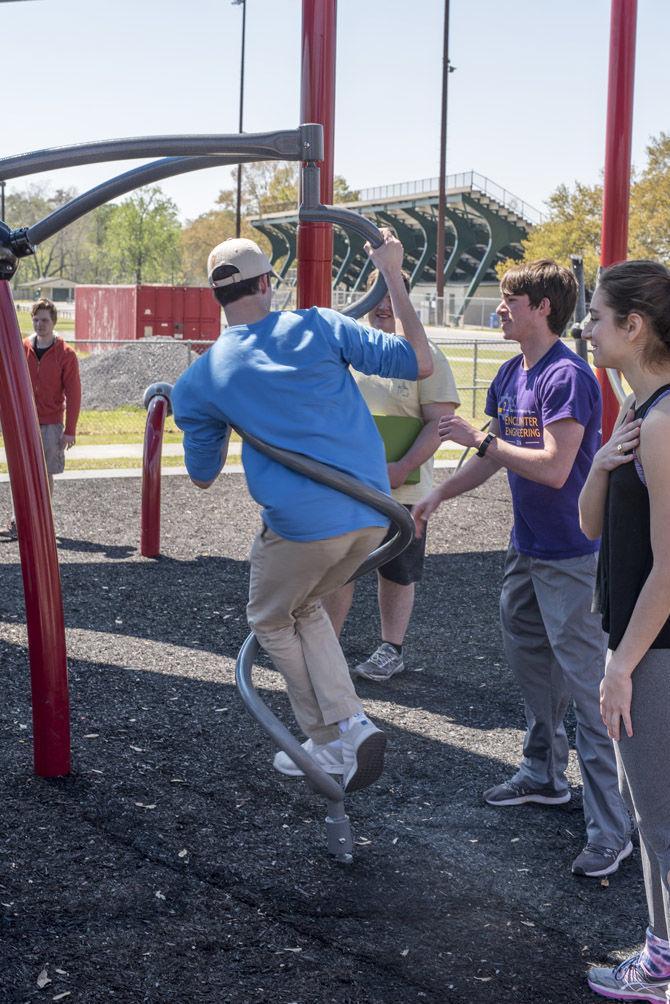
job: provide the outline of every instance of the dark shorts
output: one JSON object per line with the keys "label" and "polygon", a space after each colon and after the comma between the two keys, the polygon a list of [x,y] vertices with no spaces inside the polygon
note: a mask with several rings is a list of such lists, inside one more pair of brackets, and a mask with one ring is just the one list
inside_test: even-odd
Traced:
{"label": "dark shorts", "polygon": [[[398,556],[379,567],[378,572],[382,578],[400,585],[407,585],[421,581],[425,555],[426,537],[426,529],[421,538],[414,538],[411,544]],[[386,536],[385,541],[389,540],[395,533],[395,529],[391,528]],[[411,513],[412,505],[403,506]]]}

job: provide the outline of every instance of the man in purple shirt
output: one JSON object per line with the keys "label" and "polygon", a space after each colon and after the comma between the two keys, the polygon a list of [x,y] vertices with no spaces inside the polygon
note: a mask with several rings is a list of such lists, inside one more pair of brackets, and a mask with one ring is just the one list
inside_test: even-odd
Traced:
{"label": "man in purple shirt", "polygon": [[556,805],[568,802],[571,796],[565,773],[568,760],[568,746],[563,718],[572,699],[577,720],[576,747],[582,775],[587,844],[572,864],[573,874],[595,877],[610,875],[631,852],[630,821],[618,791],[614,751],[599,711],[599,686],[604,672],[606,640],[597,617],[591,610],[599,542],[586,539],[579,526],[578,497],[600,443],[601,393],[590,367],[559,340],[574,307],[577,287],[571,272],[547,259],[518,265],[507,272],[501,282],[502,301],[497,309],[505,339],[519,342],[521,353],[502,365],[489,390],[485,411],[491,418],[487,433],[478,431],[461,418],[451,415],[439,420],[440,437],[477,450],[470,461],[418,503],[413,512],[419,535],[431,513],[443,502],[478,486],[503,467],[507,470],[513,504],[514,522],[506,561],[500,605],[505,652],[524,697],[527,726],[521,763],[512,778],[483,792],[486,803],[496,806],[514,806],[526,803]]}

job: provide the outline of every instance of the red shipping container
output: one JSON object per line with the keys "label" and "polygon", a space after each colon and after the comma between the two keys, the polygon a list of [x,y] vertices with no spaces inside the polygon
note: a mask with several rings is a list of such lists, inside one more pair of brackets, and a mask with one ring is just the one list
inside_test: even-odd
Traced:
{"label": "red shipping container", "polygon": [[75,289],[75,340],[79,342],[131,340],[163,336],[181,339],[214,341],[219,335],[221,324],[220,308],[209,287],[147,285],[104,286],[82,285]]}

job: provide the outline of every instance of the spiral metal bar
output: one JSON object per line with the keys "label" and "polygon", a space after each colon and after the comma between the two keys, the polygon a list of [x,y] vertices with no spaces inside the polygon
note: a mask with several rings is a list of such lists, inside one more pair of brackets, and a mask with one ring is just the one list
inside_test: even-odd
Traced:
{"label": "spiral metal bar", "polygon": [[[375,248],[381,246],[383,238],[379,228],[365,217],[353,211],[338,207],[325,205],[320,202],[320,170],[316,164],[308,163],[303,166],[302,177],[302,200],[299,210],[299,218],[300,222],[331,223],[359,234]],[[357,319],[363,316],[376,306],[387,293],[387,285],[380,271],[377,278],[371,289],[360,298],[344,308],[341,313]]]}

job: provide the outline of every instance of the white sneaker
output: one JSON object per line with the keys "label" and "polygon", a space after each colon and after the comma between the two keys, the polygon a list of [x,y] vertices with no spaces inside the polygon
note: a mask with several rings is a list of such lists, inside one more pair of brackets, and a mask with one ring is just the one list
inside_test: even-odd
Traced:
{"label": "white sneaker", "polygon": [[[324,745],[316,744],[311,738],[301,745],[320,768],[330,774],[342,775],[344,770],[342,742],[338,739]],[[275,769],[286,776],[297,777],[303,777],[304,773],[292,759],[284,751],[280,751],[274,756],[273,765]]]}
{"label": "white sneaker", "polygon": [[349,792],[361,789],[374,783],[380,776],[383,770],[386,735],[366,718],[361,718],[346,731],[341,733],[342,753],[344,768],[344,791]]}

